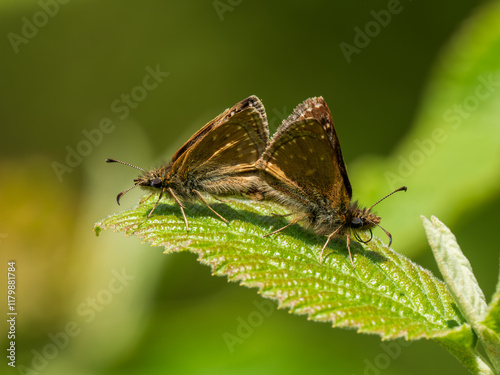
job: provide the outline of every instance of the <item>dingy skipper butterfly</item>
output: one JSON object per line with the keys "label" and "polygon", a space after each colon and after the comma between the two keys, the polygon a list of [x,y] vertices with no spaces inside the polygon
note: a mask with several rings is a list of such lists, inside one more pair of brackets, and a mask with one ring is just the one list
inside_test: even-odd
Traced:
{"label": "dingy skipper butterfly", "polygon": [[198,199],[223,221],[229,223],[226,219],[209,206],[203,197],[202,193],[217,195],[240,195],[248,194],[257,199],[263,190],[261,182],[255,168],[255,164],[269,142],[269,133],[265,110],[260,100],[255,96],[250,96],[224,112],[207,124],[189,139],[174,155],[168,164],[159,168],[149,171],[115,159],[106,159],[106,163],[117,162],[140,170],[144,173],[134,180],[133,186],[117,195],[117,203],[120,204],[120,199],[125,193],[138,186],[155,193],[159,191],[159,197],[149,214],[148,219],[152,214],[163,195],[167,194],[171,195],[181,210],[187,231],[189,231],[189,225],[181,202]]}
{"label": "dingy skipper butterfly", "polygon": [[268,234],[274,234],[297,222],[305,219],[307,223],[317,234],[328,236],[321,251],[320,263],[323,259],[323,254],[330,240],[336,236],[347,235],[347,246],[351,263],[354,266],[350,248],[350,232],[359,242],[369,242],[360,240],[357,232],[369,230],[371,235],[371,228],[378,226],[389,236],[389,247],[392,241],[391,235],[379,225],[381,218],[371,212],[373,206],[397,191],[406,190],[406,186],[397,189],[368,208],[359,208],[356,202],[351,203],[352,191],[343,159],[339,142],[334,126],[330,111],[322,97],[307,99],[296,107],[292,115],[285,120],[271,140],[270,144],[256,164],[256,168],[261,171],[261,178],[278,193],[268,197],[300,214],[286,226]]}

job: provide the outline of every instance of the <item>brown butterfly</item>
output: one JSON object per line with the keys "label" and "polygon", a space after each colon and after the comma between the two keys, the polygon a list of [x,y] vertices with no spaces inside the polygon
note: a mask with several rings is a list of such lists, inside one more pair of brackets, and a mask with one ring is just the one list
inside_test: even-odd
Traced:
{"label": "brown butterfly", "polygon": [[133,180],[135,185],[117,195],[118,205],[122,195],[132,189],[139,186],[154,193],[159,191],[159,197],[148,216],[150,217],[164,194],[171,195],[181,210],[185,222],[186,230],[189,231],[188,222],[181,202],[198,199],[206,205],[214,214],[227,223],[228,221],[209,206],[203,197],[202,193],[218,195],[237,195],[246,194],[256,198],[261,198],[262,184],[255,169],[255,164],[269,142],[269,133],[265,110],[260,100],[255,96],[250,96],[225,111],[207,124],[189,139],[173,156],[171,162],[164,166],[149,171],[124,162],[113,159],[106,159],[106,162],[117,162],[141,170],[144,174]]}
{"label": "brown butterfly", "polygon": [[356,202],[351,203],[352,190],[343,159],[339,142],[329,108],[322,97],[307,99],[296,107],[293,113],[281,125],[271,140],[270,144],[256,164],[256,168],[261,171],[261,178],[278,193],[268,196],[301,215],[284,227],[269,234],[274,234],[297,222],[305,219],[307,223],[317,234],[328,236],[320,255],[320,263],[327,245],[334,236],[346,235],[350,260],[354,268],[350,247],[350,232],[359,242],[369,242],[360,240],[357,232],[369,230],[371,235],[371,228],[378,226],[389,236],[389,247],[392,240],[391,234],[379,226],[381,218],[371,212],[373,206],[397,191],[406,190],[406,186],[399,188],[368,208],[359,208]]}

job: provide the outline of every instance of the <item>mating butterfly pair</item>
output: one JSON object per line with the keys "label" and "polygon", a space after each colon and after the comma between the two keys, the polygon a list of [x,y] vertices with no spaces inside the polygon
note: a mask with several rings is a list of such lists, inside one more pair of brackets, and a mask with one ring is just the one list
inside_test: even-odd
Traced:
{"label": "mating butterfly pair", "polygon": [[[271,233],[276,233],[303,219],[318,234],[328,236],[321,252],[320,262],[329,240],[335,236],[346,235],[349,254],[352,263],[349,235],[352,231],[356,239],[361,241],[356,232],[369,230],[380,223],[380,217],[370,212],[372,207],[361,209],[355,203],[351,203],[352,192],[330,111],[323,98],[310,98],[301,103],[279,128],[270,141],[265,109],[257,96],[250,96],[224,112],[207,124],[189,139],[174,155],[170,163],[160,168],[148,171],[114,159],[107,159],[106,162],[118,162],[141,170],[143,175],[135,179],[132,187],[117,195],[118,204],[122,195],[137,186],[160,194],[148,217],[152,214],[164,194],[171,194],[181,211],[188,231],[189,227],[181,201],[198,199],[227,224],[226,219],[210,207],[203,197],[203,193],[217,196],[234,195],[245,195],[251,198],[274,200],[299,215],[286,226]],[[388,194],[407,189],[403,187]],[[389,237],[391,244],[391,235],[384,230]]]}

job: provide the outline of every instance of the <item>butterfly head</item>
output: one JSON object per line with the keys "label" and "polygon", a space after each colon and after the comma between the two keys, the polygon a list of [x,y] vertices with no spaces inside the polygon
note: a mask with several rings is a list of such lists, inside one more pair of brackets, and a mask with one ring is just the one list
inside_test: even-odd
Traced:
{"label": "butterfly head", "polygon": [[155,169],[149,172],[145,172],[140,176],[138,178],[134,179],[134,183],[139,186],[145,189],[154,191],[158,189],[162,189],[166,187],[166,182],[165,175],[163,172],[163,168]]}
{"label": "butterfly head", "polygon": [[358,207],[357,202],[354,202],[350,204],[347,214],[344,218],[345,221],[343,227],[350,229],[355,238],[360,242],[367,242],[371,240],[371,236],[368,241],[362,241],[357,233],[363,232],[370,231],[371,234],[371,228],[380,224],[381,218],[371,212],[369,208],[362,209]]}
{"label": "butterfly head", "polygon": [[350,207],[351,207],[350,212],[351,214],[346,224],[350,228],[356,230],[361,230],[361,231],[369,229],[379,224],[381,220],[377,215],[371,212],[369,208],[362,209],[358,208],[356,203],[352,203]]}
{"label": "butterfly head", "polygon": [[[392,242],[392,237],[389,232],[379,225],[381,218],[375,214],[370,211],[376,205],[388,197],[396,192],[401,191],[407,191],[406,185],[402,187],[397,189],[392,192],[384,197],[368,208],[360,209],[355,202],[350,205],[349,214],[346,221],[346,226],[353,230],[355,238],[360,242],[366,243],[371,240],[373,235],[370,228],[377,226],[385,232],[389,238],[389,247]],[[357,233],[361,231],[365,231],[370,230],[370,239],[363,241],[365,240],[360,239]]]}

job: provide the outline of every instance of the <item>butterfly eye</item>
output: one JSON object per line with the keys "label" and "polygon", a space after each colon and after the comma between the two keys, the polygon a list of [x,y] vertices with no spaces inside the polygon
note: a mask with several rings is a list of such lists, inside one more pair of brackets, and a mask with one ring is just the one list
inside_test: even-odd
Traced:
{"label": "butterfly eye", "polygon": [[151,180],[150,185],[151,186],[155,188],[159,188],[162,187],[162,180],[158,178],[155,178]]}
{"label": "butterfly eye", "polygon": [[351,222],[351,227],[354,228],[358,228],[362,227],[363,223],[362,219],[358,217],[354,217]]}

